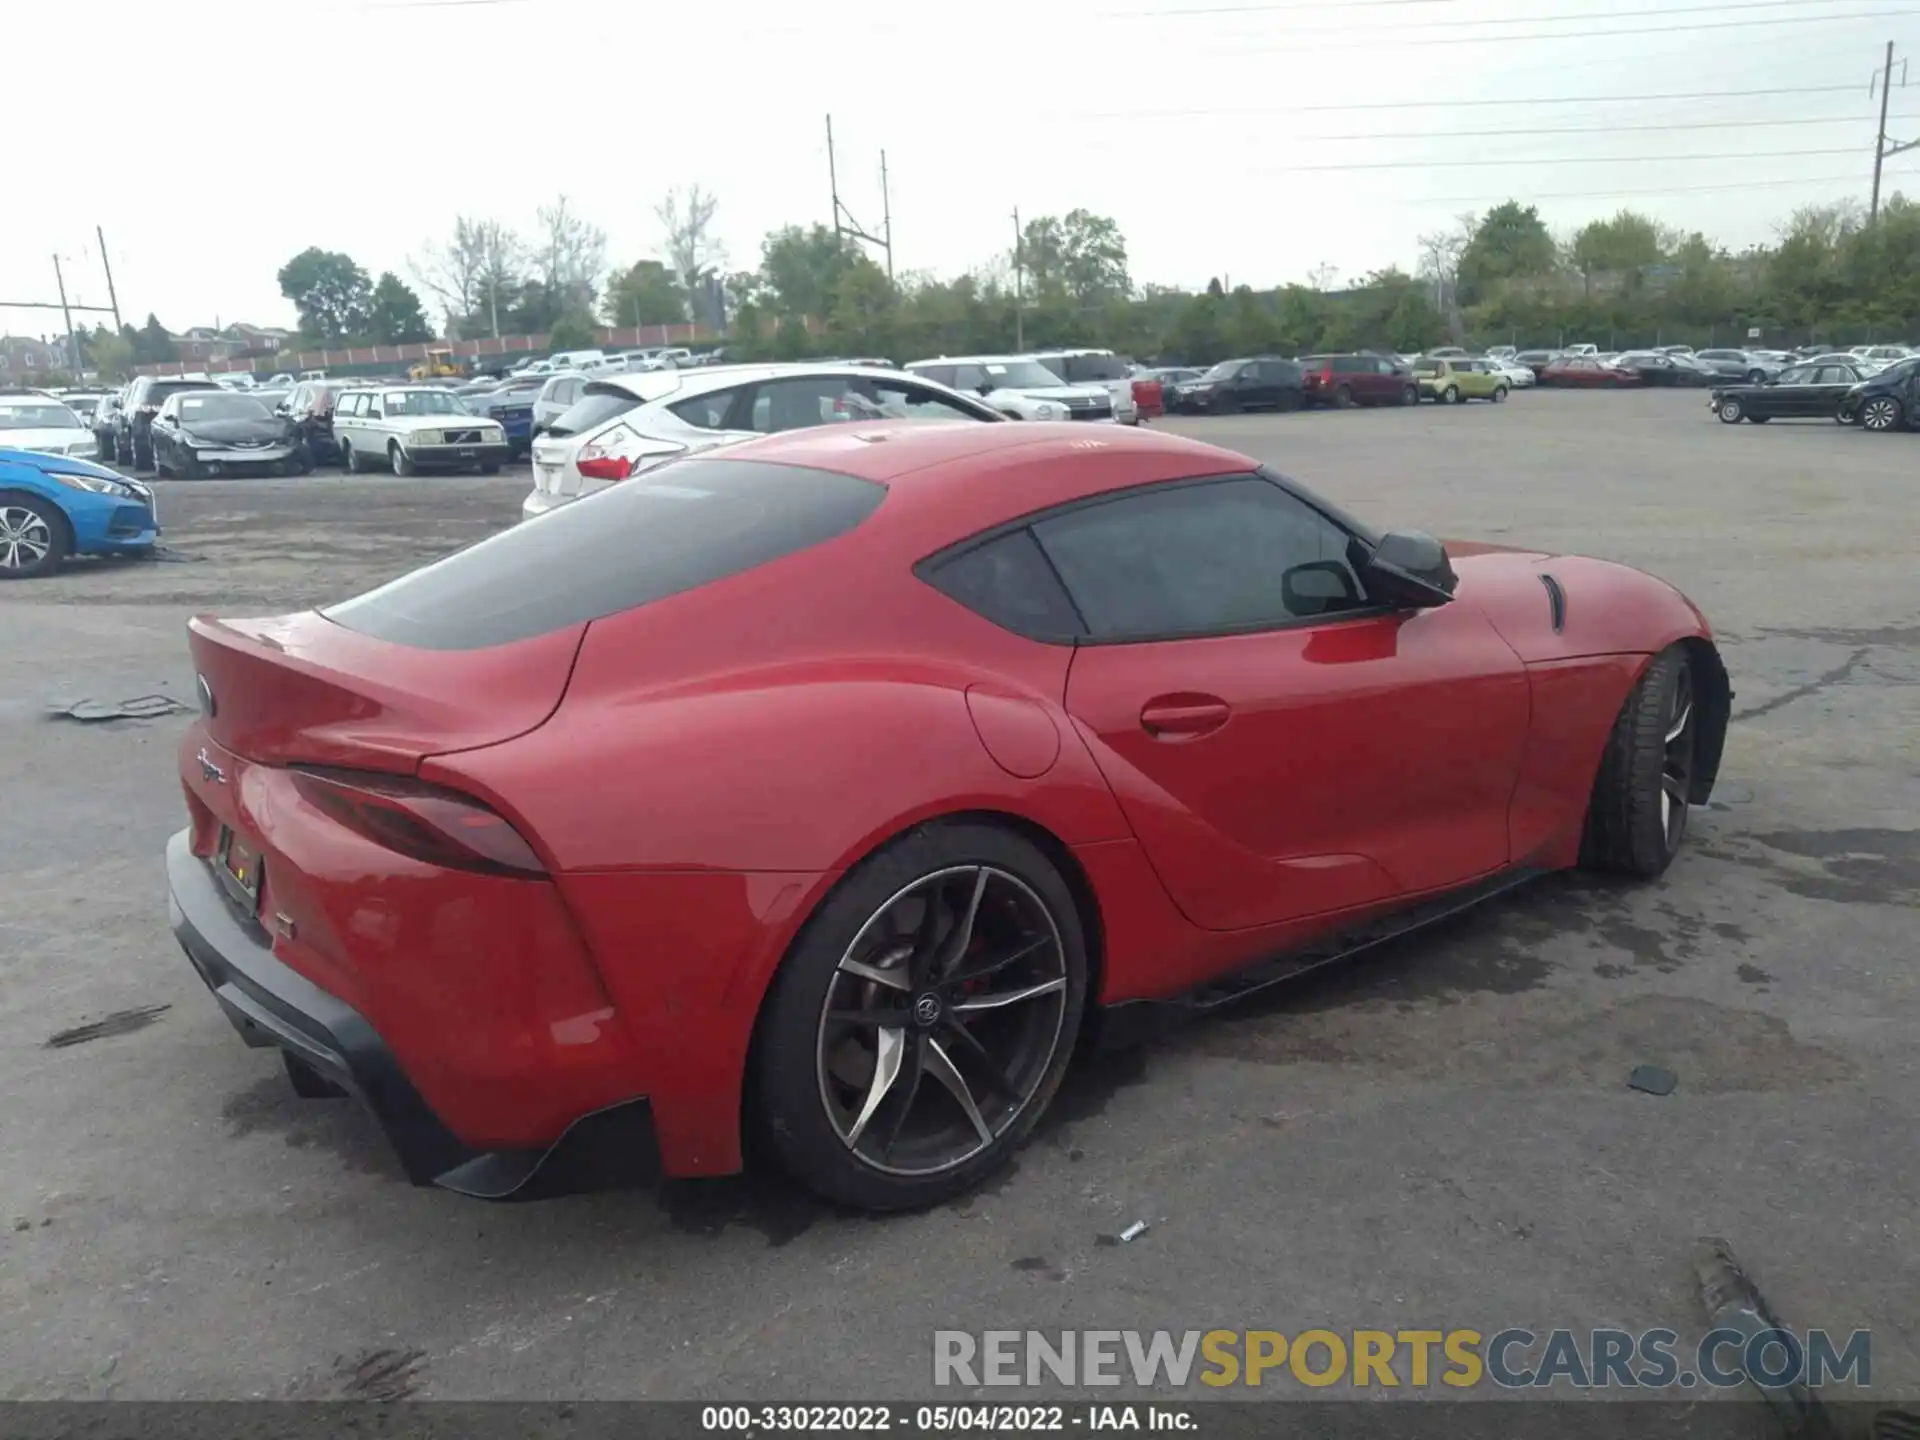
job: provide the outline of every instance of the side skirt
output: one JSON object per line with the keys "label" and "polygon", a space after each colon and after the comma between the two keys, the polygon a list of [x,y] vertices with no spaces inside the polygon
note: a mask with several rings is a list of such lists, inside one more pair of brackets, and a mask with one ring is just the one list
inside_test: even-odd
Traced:
{"label": "side skirt", "polygon": [[1141,1045],[1175,1027],[1337,961],[1341,961],[1461,913],[1549,873],[1545,868],[1519,865],[1350,929],[1327,936],[1302,948],[1286,951],[1174,997],[1125,1001],[1102,1008],[1095,1017],[1093,1048],[1102,1052]]}

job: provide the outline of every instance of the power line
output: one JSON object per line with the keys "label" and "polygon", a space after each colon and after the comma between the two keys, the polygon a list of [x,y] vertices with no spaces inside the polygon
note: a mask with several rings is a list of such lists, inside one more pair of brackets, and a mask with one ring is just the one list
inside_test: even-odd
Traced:
{"label": "power line", "polygon": [[1905,18],[1920,14],[1920,10],[1903,9],[1740,20],[1725,20],[1675,26],[1619,28],[1518,35],[1396,37],[1389,45],[1373,37],[1350,44],[1319,44],[1320,36],[1343,33],[1335,28],[1292,32],[1273,45],[1235,45],[1234,54],[1260,53],[1292,47],[1302,40],[1314,40],[1316,51],[1335,51],[1422,48],[1435,46],[1478,45],[1555,41],[1577,38],[1628,38],[1640,40],[1661,35],[1754,28]]}
{"label": "power line", "polygon": [[1644,103],[1652,101],[1692,101],[1718,99],[1743,99],[1812,94],[1861,94],[1859,85],[1853,84],[1785,87],[1725,91],[1510,98],[1481,98],[1427,101],[1383,101],[1226,109],[1215,107],[1094,112],[1047,112],[1050,116],[1092,120],[1104,120],[1143,117],[1165,118],[1204,117],[1227,118],[1254,115],[1322,113],[1414,109]]}
{"label": "power line", "polygon": [[[1687,131],[1713,129],[1746,129],[1760,127],[1831,125],[1837,124],[1866,125],[1872,122],[1872,116],[1840,116],[1813,118],[1772,118],[1714,121],[1682,121],[1662,123],[1551,127],[1528,126],[1522,131],[1513,128],[1360,132],[1345,134],[1293,134],[1294,141],[1337,142],[1381,140],[1528,137],[1544,135],[1560,135]],[[1889,117],[1900,119],[1920,118],[1920,114]]]}
{"label": "power line", "polygon": [[[1407,25],[1424,29],[1534,24],[1557,24],[1711,13],[1740,12],[1828,5],[1831,0],[1721,0],[1717,3],[1615,11],[1591,11],[1572,15],[1487,17],[1453,20],[1408,20]],[[1188,17],[1326,10],[1325,0],[1302,0],[1298,3],[1271,3],[1169,10],[1137,10],[1114,12],[1114,18],[1150,18],[1166,21]],[[1454,3],[1458,0],[1341,0],[1338,10],[1379,5]]]}
{"label": "power line", "polygon": [[1433,159],[1369,162],[1346,162],[1260,169],[1257,173],[1266,174],[1393,169],[1466,168],[1501,166],[1533,166],[1552,167],[1569,164],[1664,164],[1715,161],[1722,162],[1839,155],[1859,155],[1860,146],[1764,152],[1743,152],[1688,155],[1575,156],[1515,157],[1484,159]]}
{"label": "power line", "polygon": [[1403,197],[1383,202],[1400,205],[1446,205],[1498,203],[1508,200],[1521,200],[1529,204],[1551,200],[1633,198],[1645,195],[1664,195],[1834,184],[1858,184],[1858,175],[1846,174],[1771,180],[1748,181],[1669,187],[1634,187],[1623,189],[1565,192],[1546,192],[1525,196],[1488,194],[1446,197]]}

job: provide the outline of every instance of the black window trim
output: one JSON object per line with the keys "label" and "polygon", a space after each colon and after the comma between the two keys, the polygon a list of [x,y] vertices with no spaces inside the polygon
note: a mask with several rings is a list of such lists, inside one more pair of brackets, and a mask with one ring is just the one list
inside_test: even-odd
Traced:
{"label": "black window trim", "polygon": [[1147,644],[1281,632],[1307,627],[1340,624],[1399,613],[1400,607],[1381,602],[1329,615],[1307,616],[1229,627],[1101,637],[1092,636],[1083,613],[1036,533],[1031,538],[1080,624],[1081,633],[1073,636],[1044,635],[1004,624],[946,595],[936,578],[941,567],[1009,535],[1067,514],[1144,494],[1256,478],[1267,482],[1302,504],[1370,553],[1376,542],[1355,526],[1360,524],[1262,464],[1248,470],[1235,470],[1138,484],[1077,498],[1006,521],[924,556],[912,566],[915,577],[987,623],[1037,643],[1085,648]]}

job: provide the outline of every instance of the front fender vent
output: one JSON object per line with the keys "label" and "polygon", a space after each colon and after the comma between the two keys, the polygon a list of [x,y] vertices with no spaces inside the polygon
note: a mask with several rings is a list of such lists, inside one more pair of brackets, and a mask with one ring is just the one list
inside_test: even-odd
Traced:
{"label": "front fender vent", "polygon": [[1560,633],[1564,630],[1567,614],[1567,597],[1564,588],[1551,573],[1541,572],[1540,579],[1547,593],[1550,610],[1551,626],[1554,633]]}

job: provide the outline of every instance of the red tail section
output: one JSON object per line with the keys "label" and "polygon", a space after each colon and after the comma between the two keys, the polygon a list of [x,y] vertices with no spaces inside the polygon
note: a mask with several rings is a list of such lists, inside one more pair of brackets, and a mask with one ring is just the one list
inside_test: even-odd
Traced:
{"label": "red tail section", "polygon": [[335,624],[314,611],[278,617],[234,621],[197,617],[189,622],[190,649],[203,686],[202,703],[211,737],[233,753],[260,763],[336,765],[394,773],[412,773],[425,756],[501,743],[540,726],[558,707],[587,627],[584,623],[510,645],[478,650],[426,650],[375,640]]}

